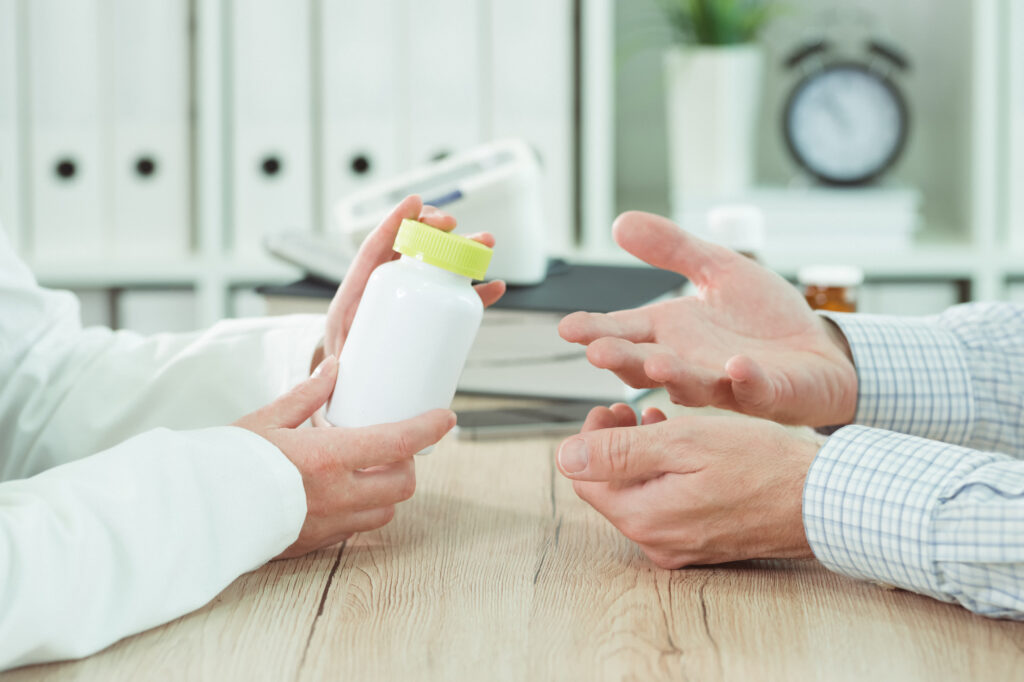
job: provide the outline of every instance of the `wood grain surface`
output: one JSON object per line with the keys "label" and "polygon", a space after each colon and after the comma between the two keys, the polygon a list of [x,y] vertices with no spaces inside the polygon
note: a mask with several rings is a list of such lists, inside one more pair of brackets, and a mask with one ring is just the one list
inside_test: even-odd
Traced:
{"label": "wood grain surface", "polygon": [[462,443],[449,436],[432,454],[417,459],[419,489],[388,527],[301,559],[274,562],[240,578],[207,606],[168,624],[127,639],[86,660],[19,669],[3,676],[5,682],[44,680],[734,680],[1024,680],[1024,624],[984,619],[957,607],[905,592],[858,582],[827,572],[816,561],[755,562],[671,571],[656,568],[574,493],[553,467],[554,439]]}

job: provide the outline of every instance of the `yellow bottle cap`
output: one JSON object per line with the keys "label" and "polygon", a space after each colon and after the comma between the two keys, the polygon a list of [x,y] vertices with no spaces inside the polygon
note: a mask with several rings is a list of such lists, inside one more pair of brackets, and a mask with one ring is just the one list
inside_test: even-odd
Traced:
{"label": "yellow bottle cap", "polygon": [[402,254],[444,269],[456,274],[479,280],[484,278],[493,254],[493,250],[469,238],[449,233],[417,221],[404,219],[400,227],[394,245],[394,250]]}

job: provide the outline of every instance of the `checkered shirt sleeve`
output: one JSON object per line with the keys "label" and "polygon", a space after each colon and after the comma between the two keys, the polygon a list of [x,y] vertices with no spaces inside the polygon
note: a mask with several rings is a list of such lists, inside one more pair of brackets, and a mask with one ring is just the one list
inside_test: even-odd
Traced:
{"label": "checkered shirt sleeve", "polygon": [[1024,619],[1024,463],[1017,458],[1024,456],[1024,305],[976,304],[956,307],[939,316],[914,320],[865,316],[832,316],[851,344],[860,386],[856,424],[839,429],[823,446],[810,469],[804,491],[804,526],[813,552],[830,569],[858,578],[885,582],[962,605],[982,615]]}

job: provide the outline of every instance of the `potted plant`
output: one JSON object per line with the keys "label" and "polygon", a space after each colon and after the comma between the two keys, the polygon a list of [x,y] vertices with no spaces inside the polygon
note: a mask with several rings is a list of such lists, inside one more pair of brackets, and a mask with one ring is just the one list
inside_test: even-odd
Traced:
{"label": "potted plant", "polygon": [[764,58],[755,38],[774,13],[777,4],[771,0],[658,0],[676,39],[664,56],[670,181],[673,210],[679,214],[687,198],[710,199],[735,197],[751,186],[756,147],[755,132],[759,111]]}

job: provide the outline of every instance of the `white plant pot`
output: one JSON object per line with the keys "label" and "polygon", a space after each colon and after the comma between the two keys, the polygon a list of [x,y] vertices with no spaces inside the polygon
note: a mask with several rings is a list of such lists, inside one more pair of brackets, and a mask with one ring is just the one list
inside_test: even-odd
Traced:
{"label": "white plant pot", "polygon": [[702,200],[735,197],[750,188],[753,179],[756,148],[756,128],[759,111],[764,58],[761,49],[755,44],[718,47],[679,46],[668,49],[664,57],[669,151],[670,193],[674,213],[679,216],[688,198]]}

